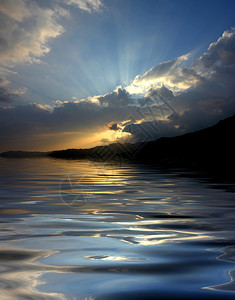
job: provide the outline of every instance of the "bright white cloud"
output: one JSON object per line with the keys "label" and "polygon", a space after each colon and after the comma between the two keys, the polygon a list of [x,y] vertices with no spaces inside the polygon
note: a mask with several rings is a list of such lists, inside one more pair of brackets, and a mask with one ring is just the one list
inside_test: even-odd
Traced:
{"label": "bright white cloud", "polygon": [[145,94],[149,88],[154,88],[159,87],[163,85],[175,91],[182,91],[194,85],[199,81],[200,77],[195,70],[187,67],[186,64],[190,56],[190,53],[179,57],[173,60],[164,62],[152,68],[143,75],[138,75],[133,81],[126,89],[129,93],[134,94]]}

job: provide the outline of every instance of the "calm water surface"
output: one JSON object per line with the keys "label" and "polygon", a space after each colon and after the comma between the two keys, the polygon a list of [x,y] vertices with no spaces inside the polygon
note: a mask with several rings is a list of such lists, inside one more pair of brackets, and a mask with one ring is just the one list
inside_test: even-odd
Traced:
{"label": "calm water surface", "polygon": [[1,158],[0,167],[0,299],[77,299],[81,300],[158,299],[235,299],[235,195],[229,185],[220,188],[215,184],[207,184],[205,178],[201,180],[179,176],[180,172],[168,172],[141,165],[116,165],[92,163],[88,161],[66,161],[47,158],[35,159],[7,159]]}

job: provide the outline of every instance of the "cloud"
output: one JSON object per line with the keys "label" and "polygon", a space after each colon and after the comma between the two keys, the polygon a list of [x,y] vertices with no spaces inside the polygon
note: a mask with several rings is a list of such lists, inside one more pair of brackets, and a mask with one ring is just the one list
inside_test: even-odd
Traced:
{"label": "cloud", "polygon": [[4,103],[8,103],[12,102],[17,99],[19,95],[23,95],[26,91],[28,89],[24,88],[20,88],[16,89],[10,88],[8,87],[9,83],[10,82],[3,77],[2,79],[0,76],[0,102]]}
{"label": "cloud", "polygon": [[195,60],[191,63],[189,63],[190,53],[179,57],[173,60],[161,63],[158,65],[152,68],[143,75],[137,75],[133,81],[126,89],[131,94],[144,94],[151,88],[157,88],[163,85],[169,89],[171,89],[175,92],[182,92],[194,88],[198,89],[209,82],[218,85],[218,83],[223,84],[230,88],[234,83],[235,69],[235,27],[230,30],[225,31],[221,37],[215,42],[210,44],[207,52],[203,54],[200,58]]}
{"label": "cloud", "polygon": [[104,138],[105,139],[101,139],[100,142],[105,145],[109,144],[112,142],[108,139]]}
{"label": "cloud", "polygon": [[30,13],[27,7],[26,6],[26,2],[23,0],[2,0],[0,4],[0,8],[1,12],[18,22],[22,21],[25,17],[30,15]]}
{"label": "cloud", "polygon": [[99,12],[103,6],[103,4],[101,0],[63,0],[64,3],[68,5],[72,5],[77,7],[78,8],[86,11],[91,13],[93,11]]}
{"label": "cloud", "polygon": [[[120,133],[130,133],[135,141],[153,140],[163,136],[172,136],[200,129],[215,124],[218,120],[223,119],[235,113],[235,62],[234,58],[235,40],[235,30],[227,31],[215,42],[210,45],[207,52],[186,67],[184,63],[187,57],[180,57],[170,62],[166,62],[153,68],[141,76],[137,77],[133,82],[138,83],[143,95],[138,99],[134,99],[129,88],[118,87],[112,92],[107,94],[69,102],[57,101],[54,107],[33,104],[10,107],[0,108],[0,133],[1,149],[9,150],[10,148],[18,149],[24,144],[27,149],[48,148],[67,147],[68,143],[76,138],[79,140],[90,137],[92,134],[107,131],[110,135],[103,134],[97,137],[97,141],[110,142]],[[159,78],[167,79],[167,75],[172,85],[181,82],[181,86],[188,86],[188,88],[175,92],[166,85],[159,86]],[[6,89],[3,77],[0,93],[2,93],[2,101],[8,102],[9,93]],[[191,74],[194,84],[189,84]],[[150,86],[144,84],[153,80]]]}
{"label": "cloud", "polygon": [[109,124],[105,124],[105,125],[109,130],[113,130],[116,131],[121,129],[119,125],[116,123],[112,122]]}
{"label": "cloud", "polygon": [[130,140],[132,142],[144,142],[157,139],[164,136],[164,137],[168,137],[175,136],[180,134],[179,130],[175,126],[173,122],[158,120],[153,120],[155,121],[151,121],[147,122],[145,121],[139,124],[131,124],[126,126],[123,130],[123,132],[127,132],[132,134],[132,136]]}
{"label": "cloud", "polygon": [[49,53],[51,49],[52,41],[66,31],[65,28],[61,25],[61,21],[70,16],[69,9],[71,5],[76,5],[79,9],[91,12],[100,10],[102,6],[101,0],[59,0],[55,3],[51,2],[46,7],[45,5],[41,6],[39,1],[18,0],[0,0],[0,77],[5,80],[5,87],[1,88],[0,97],[0,101],[8,102],[14,100],[14,94],[21,94],[16,92],[25,91],[23,87],[18,88],[14,90],[6,85],[10,83],[8,79],[10,74],[14,73],[14,69],[18,64],[42,63],[42,57]]}
{"label": "cloud", "polygon": [[[176,108],[176,112],[168,115],[166,113],[166,119],[161,119],[156,114],[155,119],[147,122],[145,121],[138,123],[131,123],[124,127],[123,131],[131,133],[134,140],[139,141],[154,140],[164,136],[167,137],[174,136],[191,132],[211,126],[218,122],[220,120],[224,119],[229,116],[235,115],[235,98],[231,99],[218,99],[214,98],[200,101],[196,101],[196,103],[189,108],[182,112]],[[175,101],[179,100],[176,96]]]}
{"label": "cloud", "polygon": [[0,87],[0,104],[1,102],[3,103],[7,103],[12,101],[12,96],[8,91],[6,88],[2,87]]}
{"label": "cloud", "polygon": [[207,68],[215,68],[223,66],[230,66],[235,64],[235,28],[232,28],[232,30],[228,30],[224,32],[222,36],[215,42],[210,44],[209,49],[208,47],[208,52],[201,56],[200,58],[200,62]]}
{"label": "cloud", "polygon": [[25,0],[4,0],[0,2],[1,25],[0,28],[0,61],[2,65],[12,66],[16,63],[35,62],[42,56],[49,52],[50,50],[49,42],[64,32],[64,28],[59,23],[59,19],[68,15],[68,13],[65,9],[58,7],[53,9],[39,7],[36,2],[29,2]]}
{"label": "cloud", "polygon": [[167,88],[163,85],[159,88],[150,88],[146,94],[145,97],[152,97],[157,96],[168,100],[172,100],[174,97],[174,95],[172,91]]}
{"label": "cloud", "polygon": [[[144,121],[140,123],[133,122],[125,127],[124,131],[129,132],[140,140],[146,138],[146,132],[154,139],[164,136],[170,136],[193,131],[213,125],[219,120],[227,117],[235,113],[235,32],[234,28],[224,32],[220,38],[209,46],[208,51],[196,60],[190,65],[186,67],[182,65],[182,57],[161,64],[151,69],[143,75],[136,77],[131,86],[134,84],[138,87],[139,91],[146,92],[145,88],[151,86],[145,96],[152,100],[149,105],[153,111],[155,97],[162,96],[163,99],[167,100],[168,108],[174,108],[164,112],[165,116],[165,121],[155,113],[155,120]],[[170,83],[173,85],[180,82],[182,86],[188,87],[174,94],[166,87],[159,88],[159,77],[162,81],[161,84]],[[126,89],[131,92],[128,86]]]}
{"label": "cloud", "polygon": [[[165,118],[161,118],[156,113],[152,120],[148,121],[144,120],[141,122],[133,122],[128,124],[124,127],[123,132],[131,133],[133,141],[140,141],[155,140],[161,137],[165,137],[176,136],[208,127],[213,125],[219,121],[235,114],[235,97],[231,99],[229,98],[215,98],[199,100],[194,98],[194,96],[189,93],[186,98],[193,104],[184,110],[180,111],[177,107],[177,101],[181,102],[180,96],[176,96],[174,100],[176,104],[172,104],[176,111],[169,114],[170,111],[164,111],[165,115]],[[195,103],[193,103],[193,99],[195,99]]]}
{"label": "cloud", "polygon": [[169,61],[164,62],[152,68],[143,75],[137,75],[133,82],[125,89],[131,94],[137,93],[138,94],[145,94],[149,88],[155,88],[164,85],[169,88],[174,90],[176,92],[182,92],[193,87],[197,87],[210,79],[222,84],[231,85],[235,81],[233,81],[235,73],[235,29],[233,28],[230,30],[225,31],[221,37],[215,42],[211,43],[208,49],[208,52],[204,53],[198,60],[193,61],[193,63],[189,64],[190,53]]}
{"label": "cloud", "polygon": [[[41,7],[38,5],[36,1],[18,0],[0,0],[0,7],[0,63],[8,66],[16,63],[35,62],[39,61],[39,59],[50,51],[50,45],[51,41],[61,35],[65,30],[60,23],[61,19],[69,16],[69,11],[58,5],[50,8],[45,6]],[[90,12],[95,11],[99,11],[103,5],[101,0],[63,0],[63,2],[66,6],[75,5],[80,9]]]}
{"label": "cloud", "polygon": [[112,92],[103,96],[100,96],[96,97],[100,104],[104,106],[115,107],[127,106],[133,103],[134,102],[130,95],[126,90],[119,86]]}
{"label": "cloud", "polygon": [[[66,147],[66,143],[71,143],[71,141],[88,138],[93,134],[107,130],[104,124],[113,122],[119,124],[123,119],[127,119],[131,115],[133,115],[136,108],[131,106],[124,106],[102,105],[99,103],[90,101],[87,99],[83,101],[65,102],[60,102],[54,107],[36,104],[20,105],[9,107],[4,107],[0,108],[0,151],[12,149],[22,149],[23,144],[24,149],[54,149],[58,147]],[[113,98],[113,92],[109,96]],[[104,96],[108,98],[108,94]]]}
{"label": "cloud", "polygon": [[163,85],[169,88],[173,88],[176,91],[182,91],[196,84],[202,77],[194,70],[187,67],[185,63],[189,60],[190,54],[187,54],[170,61],[164,62],[152,68],[143,75],[137,75],[133,81],[126,89],[129,93],[134,94],[134,93],[138,94],[142,94],[146,93],[149,88],[155,87],[159,87]]}

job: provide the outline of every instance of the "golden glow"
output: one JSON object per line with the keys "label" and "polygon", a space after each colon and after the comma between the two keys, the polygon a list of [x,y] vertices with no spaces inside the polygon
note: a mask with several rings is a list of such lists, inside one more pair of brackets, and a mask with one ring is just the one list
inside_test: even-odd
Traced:
{"label": "golden glow", "polygon": [[[131,134],[126,132],[121,132],[124,126],[120,124],[120,130],[115,131],[102,127],[97,127],[82,131],[66,131],[50,133],[36,134],[32,136],[31,141],[33,145],[28,147],[25,146],[24,150],[29,151],[50,151],[62,149],[77,148],[75,149],[82,148],[89,148],[101,145],[107,145],[111,143],[117,142],[124,138],[128,138]],[[25,142],[27,143],[27,139]]]}
{"label": "golden glow", "polygon": [[118,142],[120,139],[125,138],[130,136],[131,134],[127,132],[123,132],[120,130],[118,130],[116,131],[107,129],[100,132],[93,134],[89,139],[89,140],[87,138],[87,142],[89,141],[91,143],[95,145],[100,145],[103,143],[101,142],[107,140],[107,144],[115,142]]}

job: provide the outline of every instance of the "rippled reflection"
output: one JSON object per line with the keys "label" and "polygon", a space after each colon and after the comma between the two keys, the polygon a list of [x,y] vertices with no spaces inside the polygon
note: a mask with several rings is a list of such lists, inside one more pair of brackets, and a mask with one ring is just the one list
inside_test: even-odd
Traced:
{"label": "rippled reflection", "polygon": [[42,158],[43,159],[1,159],[0,182],[1,186],[0,199],[0,289],[1,299],[140,299],[153,299],[164,297],[168,299],[209,299],[234,298],[235,286],[235,245],[234,241],[235,225],[235,209],[234,194],[223,189],[212,189],[206,184],[197,179],[182,177],[180,171],[168,172],[152,168],[148,166],[104,164],[93,163],[86,161],[67,161]]}

